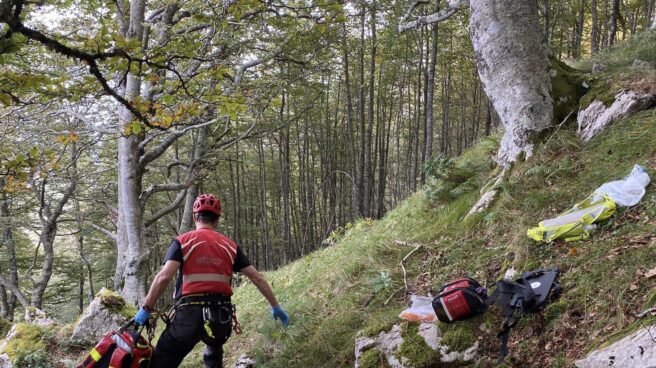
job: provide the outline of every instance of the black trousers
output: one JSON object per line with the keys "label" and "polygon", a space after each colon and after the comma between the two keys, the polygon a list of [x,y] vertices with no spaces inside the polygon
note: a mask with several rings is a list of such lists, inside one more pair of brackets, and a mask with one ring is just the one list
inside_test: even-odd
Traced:
{"label": "black trousers", "polygon": [[198,342],[203,341],[206,346],[203,358],[206,368],[222,368],[223,345],[228,339],[231,333],[232,310],[230,304],[212,304],[207,306],[199,305],[182,305],[177,308],[171,323],[163,332],[155,348],[150,368],[173,368],[178,367],[186,356],[195,346]]}

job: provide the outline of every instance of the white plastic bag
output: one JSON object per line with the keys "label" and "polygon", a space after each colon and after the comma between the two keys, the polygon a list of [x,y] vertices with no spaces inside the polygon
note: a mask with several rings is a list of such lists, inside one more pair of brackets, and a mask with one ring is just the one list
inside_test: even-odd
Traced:
{"label": "white plastic bag", "polygon": [[436,321],[436,315],[432,306],[432,302],[433,298],[428,296],[411,295],[411,306],[400,313],[399,317],[406,320],[414,322],[424,322],[428,323]]}
{"label": "white plastic bag", "polygon": [[602,194],[606,195],[620,206],[625,206],[627,207],[636,205],[642,198],[646,192],[646,188],[650,181],[649,175],[647,173],[645,168],[639,165],[635,165],[630,174],[622,180],[605,183],[595,190],[595,196],[601,198]]}

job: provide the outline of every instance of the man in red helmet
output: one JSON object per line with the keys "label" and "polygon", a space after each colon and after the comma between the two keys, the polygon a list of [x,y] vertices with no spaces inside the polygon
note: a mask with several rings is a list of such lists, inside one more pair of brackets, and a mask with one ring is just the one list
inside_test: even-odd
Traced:
{"label": "man in red helmet", "polygon": [[230,283],[233,272],[240,272],[249,278],[271,305],[273,318],[280,320],[285,327],[289,324],[289,317],[278,303],[268,283],[250,262],[239,246],[226,236],[214,230],[221,213],[221,202],[212,194],[202,194],[196,198],[193,208],[194,220],[196,229],[183,234],[174,239],[166,255],[164,265],[153,281],[142,307],[134,318],[136,323],[142,325],[146,323],[153,306],[169,284],[175,273],[179,271],[175,292],[176,304],[175,314],[171,322],[160,336],[153,357],[150,368],[167,368],[178,367],[184,358],[200,340],[206,344],[203,360],[207,368],[222,368],[223,345],[229,337],[232,329],[233,306],[230,298],[232,294]]}

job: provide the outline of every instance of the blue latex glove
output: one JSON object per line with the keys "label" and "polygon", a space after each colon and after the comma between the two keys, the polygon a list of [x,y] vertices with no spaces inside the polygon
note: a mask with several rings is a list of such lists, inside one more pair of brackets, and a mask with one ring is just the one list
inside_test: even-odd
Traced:
{"label": "blue latex glove", "polygon": [[281,306],[277,306],[272,308],[271,312],[274,319],[275,320],[279,319],[283,326],[287,327],[289,324],[289,317],[287,313],[283,310]]}
{"label": "blue latex glove", "polygon": [[136,315],[135,314],[134,320],[137,325],[141,326],[146,324],[151,313],[147,311],[143,308],[141,308]]}

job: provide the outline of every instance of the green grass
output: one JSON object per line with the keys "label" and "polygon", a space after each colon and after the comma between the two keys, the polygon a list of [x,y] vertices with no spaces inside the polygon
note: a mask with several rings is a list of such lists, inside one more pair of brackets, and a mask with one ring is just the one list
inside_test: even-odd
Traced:
{"label": "green grass", "polygon": [[[588,59],[575,63],[577,68],[590,71],[594,64],[603,64],[607,69],[594,75],[587,81],[590,86],[590,90],[580,101],[581,107],[586,107],[596,99],[602,101],[606,106],[610,106],[615,99],[616,94],[626,89],[630,89],[644,93],[649,92],[653,94],[656,90],[656,49],[656,31],[646,31],[627,41],[602,51]],[[632,64],[637,60],[648,62],[652,65],[652,69],[637,68]]]}

